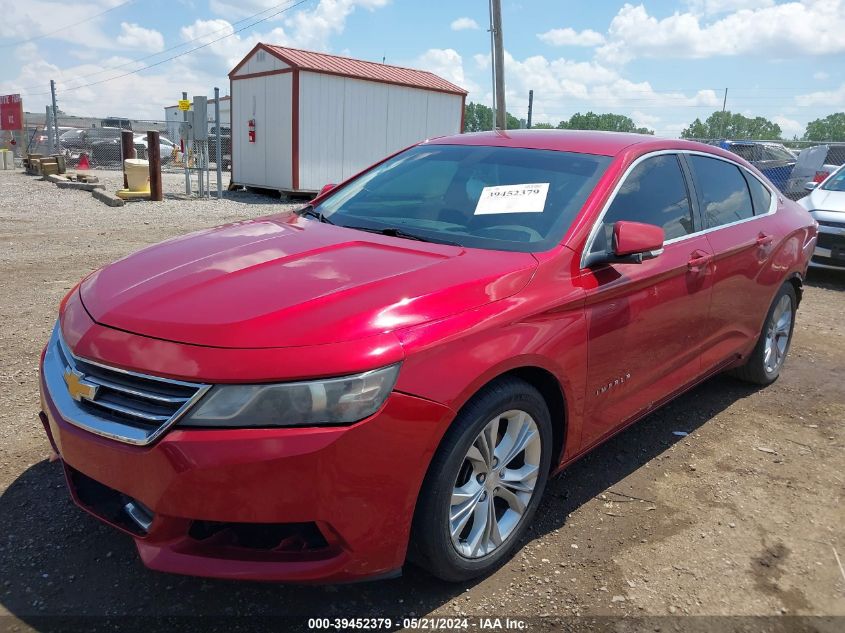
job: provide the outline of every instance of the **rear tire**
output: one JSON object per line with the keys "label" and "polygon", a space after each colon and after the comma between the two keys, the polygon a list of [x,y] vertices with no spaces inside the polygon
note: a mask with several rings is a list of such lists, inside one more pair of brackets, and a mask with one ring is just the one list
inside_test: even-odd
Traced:
{"label": "rear tire", "polygon": [[797,297],[793,284],[786,282],[779,290],[767,314],[760,336],[754,349],[744,365],[733,370],[733,375],[742,380],[763,386],[771,384],[778,378],[791,344],[797,306]]}
{"label": "rear tire", "polygon": [[548,408],[541,394],[531,385],[520,379],[508,377],[497,381],[481,390],[459,413],[433,458],[421,490],[415,513],[410,554],[412,560],[435,576],[446,581],[459,582],[489,573],[507,560],[527,529],[540,502],[550,468],[552,444],[552,427]]}

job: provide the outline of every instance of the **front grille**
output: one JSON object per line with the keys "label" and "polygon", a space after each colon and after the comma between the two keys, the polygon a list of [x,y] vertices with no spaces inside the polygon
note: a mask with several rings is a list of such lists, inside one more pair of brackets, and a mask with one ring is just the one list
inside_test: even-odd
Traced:
{"label": "front grille", "polygon": [[830,257],[826,257],[817,255],[812,256],[812,262],[819,264],[841,268],[845,269],[845,260],[841,259],[834,259]]}
{"label": "front grille", "polygon": [[817,247],[828,249],[831,249],[835,247],[845,248],[845,235],[837,235],[819,232],[817,239]]}
{"label": "front grille", "polygon": [[[69,422],[92,432],[132,444],[149,444],[177,421],[208,389],[207,385],[162,378],[119,369],[74,356],[65,343],[57,325],[45,356],[44,373],[47,388],[64,418]],[[83,391],[70,394],[68,378],[83,384]]]}
{"label": "front grille", "polygon": [[836,228],[845,228],[845,221],[841,222],[828,221],[824,220],[816,220],[820,226],[824,226]]}

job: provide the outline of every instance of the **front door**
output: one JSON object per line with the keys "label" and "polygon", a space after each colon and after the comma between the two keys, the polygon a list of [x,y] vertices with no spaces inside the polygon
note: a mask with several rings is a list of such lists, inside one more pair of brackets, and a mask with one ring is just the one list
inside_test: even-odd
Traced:
{"label": "front door", "polygon": [[701,329],[707,321],[712,288],[712,252],[705,235],[694,235],[700,229],[685,177],[677,154],[662,154],[641,159],[628,173],[614,197],[589,248],[592,253],[609,248],[613,224],[621,219],[662,226],[666,240],[661,254],[640,264],[606,264],[582,271],[586,293],[585,309],[588,326],[588,365],[582,449],[592,445],[633,417],[646,412],[697,377],[701,370]]}

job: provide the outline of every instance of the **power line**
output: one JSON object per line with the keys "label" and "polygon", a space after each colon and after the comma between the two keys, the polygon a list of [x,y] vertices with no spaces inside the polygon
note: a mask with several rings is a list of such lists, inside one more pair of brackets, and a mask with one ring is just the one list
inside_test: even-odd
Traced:
{"label": "power line", "polygon": [[137,0],[127,0],[115,6],[76,22],[58,28],[52,31],[26,39],[10,43],[0,44],[0,48],[12,47],[46,38],[62,31],[85,23],[130,4],[134,3]]}
{"label": "power line", "polygon": [[[235,26],[242,23],[274,10],[288,3],[288,0],[231,23],[224,27],[203,34],[181,43],[157,52],[111,66],[107,66],[95,72],[70,78],[67,82],[79,81],[104,74],[104,73],[122,68],[160,56],[172,51],[186,47],[192,43],[206,38],[212,35],[226,31]],[[26,88],[22,88],[20,92],[27,92],[34,89],[39,89],[41,85]]]}
{"label": "power line", "polygon": [[[67,88],[63,88],[64,93],[84,88],[103,84],[118,79],[135,74],[142,71],[162,65],[173,60],[209,46],[251,28],[276,16],[293,9],[311,0],[300,0],[300,1],[252,23],[230,33],[178,54],[145,66],[116,76],[101,80]],[[49,91],[44,93],[26,93],[30,96],[38,96],[49,94]]]}

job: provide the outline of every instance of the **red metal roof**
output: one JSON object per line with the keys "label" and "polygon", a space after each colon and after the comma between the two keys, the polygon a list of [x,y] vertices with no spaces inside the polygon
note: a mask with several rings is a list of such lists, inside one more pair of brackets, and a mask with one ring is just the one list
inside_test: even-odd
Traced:
{"label": "red metal roof", "polygon": [[292,67],[297,69],[343,76],[461,95],[467,95],[466,90],[428,71],[413,69],[304,50],[278,46],[261,44],[260,46]]}

